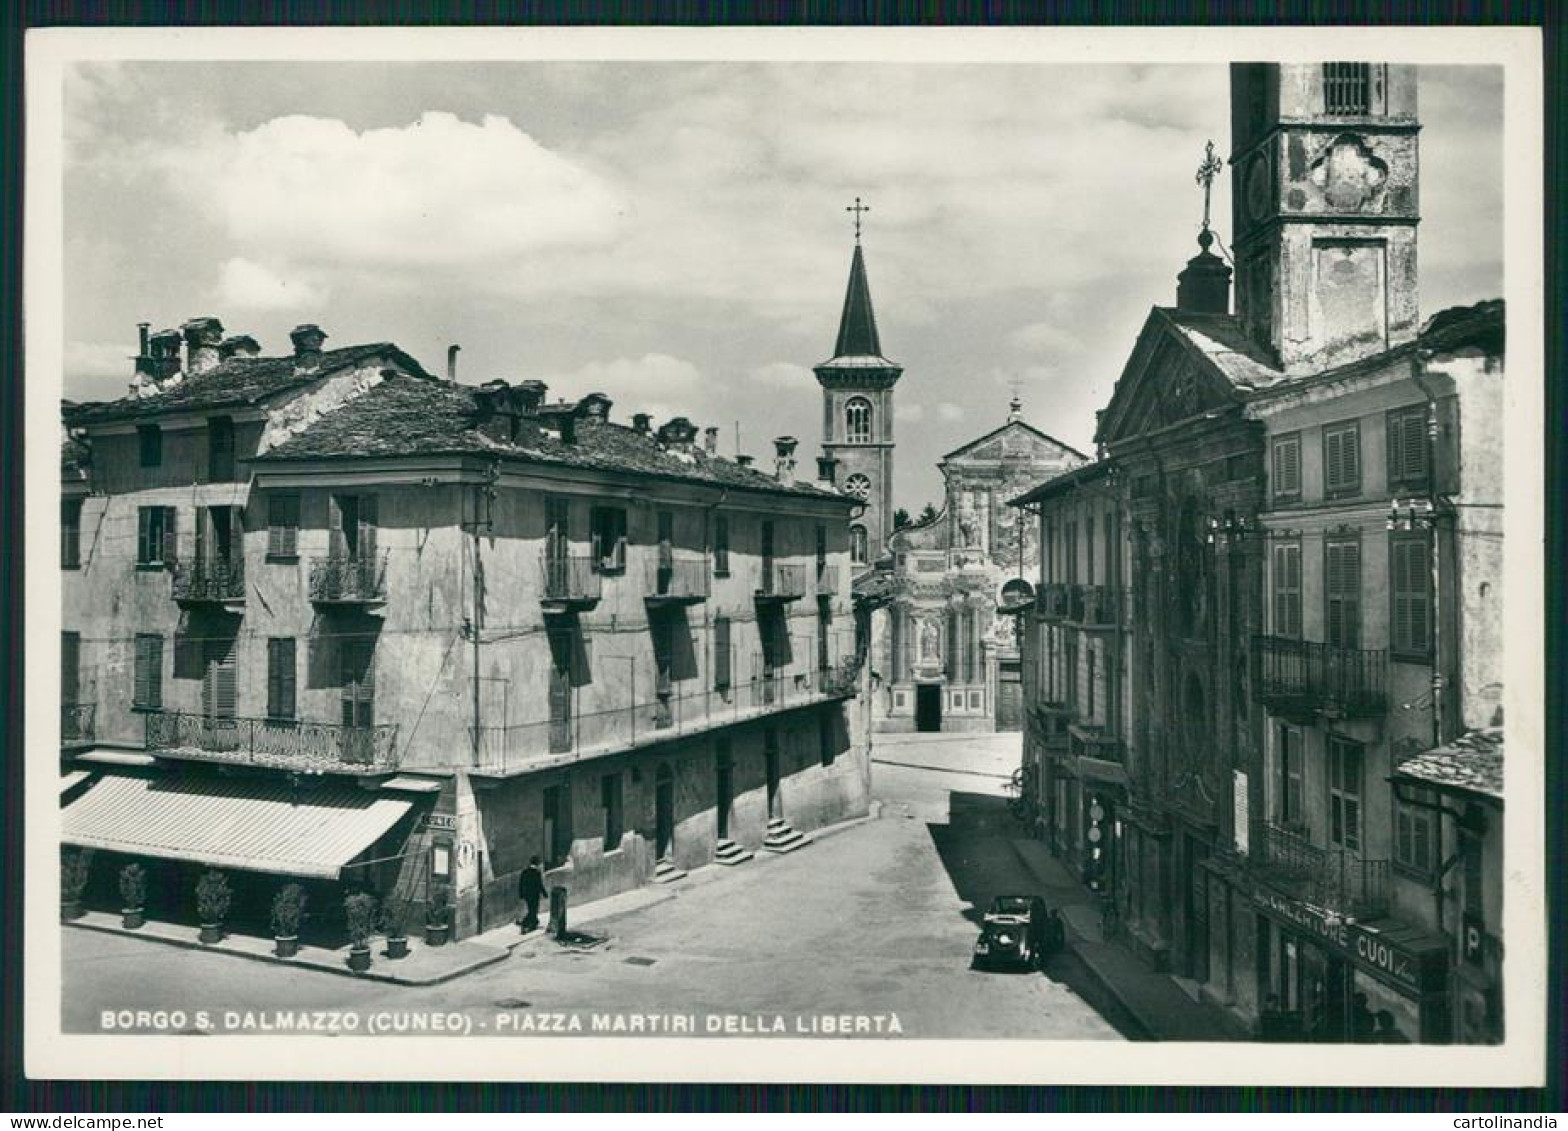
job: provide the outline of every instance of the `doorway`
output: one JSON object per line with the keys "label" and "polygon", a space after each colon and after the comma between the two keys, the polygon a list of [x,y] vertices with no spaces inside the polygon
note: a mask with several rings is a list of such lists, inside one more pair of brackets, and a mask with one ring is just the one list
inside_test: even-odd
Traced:
{"label": "doorway", "polygon": [[1021,664],[1015,660],[999,664],[996,705],[996,730],[1001,731],[1020,731],[1022,727],[1022,685]]}
{"label": "doorway", "polygon": [[941,730],[942,688],[940,684],[922,684],[916,686],[915,716],[916,730],[920,732],[935,732]]}
{"label": "doorway", "polygon": [[770,729],[765,735],[765,769],[767,800],[767,813],[770,820],[781,817],[780,790],[780,768],[778,744],[776,732]]}
{"label": "doorway", "polygon": [[669,766],[660,766],[656,774],[655,793],[655,835],[656,861],[668,860],[673,853],[674,817],[674,800],[673,775]]}
{"label": "doorway", "polygon": [[730,824],[733,805],[733,767],[728,752],[719,754],[716,765],[716,810],[717,840],[730,840]]}

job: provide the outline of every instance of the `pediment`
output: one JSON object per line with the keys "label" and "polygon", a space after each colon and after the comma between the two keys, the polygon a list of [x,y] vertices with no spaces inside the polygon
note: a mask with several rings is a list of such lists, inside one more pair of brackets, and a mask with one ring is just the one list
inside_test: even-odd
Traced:
{"label": "pediment", "polygon": [[1080,460],[1086,458],[1084,454],[1021,420],[1014,420],[946,454],[942,459],[942,464],[982,463],[1006,460],[1030,460],[1049,461]]}
{"label": "pediment", "polygon": [[1182,328],[1159,308],[1152,311],[1117,383],[1109,404],[1101,413],[1096,441],[1111,444],[1235,406],[1242,397],[1225,373],[1183,333]]}

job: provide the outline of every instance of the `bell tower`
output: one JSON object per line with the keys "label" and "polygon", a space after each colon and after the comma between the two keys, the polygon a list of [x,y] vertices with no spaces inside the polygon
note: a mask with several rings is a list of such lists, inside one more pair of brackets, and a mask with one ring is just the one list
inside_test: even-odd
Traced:
{"label": "bell tower", "polygon": [[851,520],[851,554],[855,565],[872,563],[883,553],[892,528],[892,494],[894,438],[893,391],[903,368],[882,355],[860,239],[861,214],[870,209],[857,198],[849,209],[855,215],[855,245],[833,358],[813,368],[823,393],[823,455],[835,462],[838,487],[866,503],[864,511]]}
{"label": "bell tower", "polygon": [[1231,66],[1232,143],[1231,170],[1238,313],[1249,335],[1289,373],[1301,373],[1351,362],[1412,340],[1419,327],[1416,276],[1416,230],[1419,218],[1416,78],[1414,66],[1363,62],[1330,62],[1310,64],[1242,63]]}

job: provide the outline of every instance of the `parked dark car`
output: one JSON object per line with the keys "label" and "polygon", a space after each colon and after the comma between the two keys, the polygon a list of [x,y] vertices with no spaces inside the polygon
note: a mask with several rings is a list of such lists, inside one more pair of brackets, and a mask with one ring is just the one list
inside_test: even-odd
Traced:
{"label": "parked dark car", "polygon": [[994,899],[984,915],[980,936],[975,944],[972,965],[977,968],[1009,966],[1023,968],[1035,967],[1043,960],[1052,944],[1050,920],[1043,900],[1037,896],[999,896]]}

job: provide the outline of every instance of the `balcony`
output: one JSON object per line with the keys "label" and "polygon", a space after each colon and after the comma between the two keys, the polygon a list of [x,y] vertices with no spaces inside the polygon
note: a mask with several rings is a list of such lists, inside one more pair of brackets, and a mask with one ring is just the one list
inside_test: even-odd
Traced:
{"label": "balcony", "polygon": [[601,595],[602,575],[599,571],[597,559],[590,555],[576,556],[546,554],[541,556],[541,605],[545,613],[567,613],[592,609],[598,604]]}
{"label": "balcony", "polygon": [[95,721],[96,709],[95,704],[63,704],[61,708],[61,747],[76,747],[90,745],[95,741]]}
{"label": "balcony", "polygon": [[1356,718],[1382,715],[1387,709],[1386,679],[1387,663],[1386,651],[1342,648],[1314,642],[1267,636],[1254,638],[1254,697],[1272,712],[1287,718],[1310,722],[1321,716],[1331,718]]}
{"label": "balcony", "polygon": [[1084,585],[1079,587],[1077,601],[1074,607],[1077,614],[1075,619],[1082,629],[1092,631],[1114,631],[1118,626],[1117,611],[1118,593],[1113,587],[1098,585]]}
{"label": "balcony", "polygon": [[1058,621],[1066,619],[1069,609],[1069,590],[1073,587],[1060,583],[1048,583],[1042,585],[1036,593],[1036,616],[1043,620]]}
{"label": "balcony", "polygon": [[710,592],[710,566],[705,556],[678,556],[662,550],[648,563],[644,596],[647,604],[657,606],[685,606],[697,604],[707,600]]}
{"label": "balcony", "polygon": [[1314,845],[1301,830],[1270,823],[1264,826],[1262,841],[1254,851],[1254,864],[1260,879],[1290,899],[1350,918],[1368,920],[1388,913],[1389,861],[1367,860],[1347,850]]}
{"label": "balcony", "polygon": [[173,599],[182,607],[210,606],[231,607],[243,607],[246,593],[243,557],[200,559],[176,564],[173,571],[171,591]]}
{"label": "balcony", "polygon": [[389,554],[384,550],[379,554],[332,556],[312,559],[310,563],[309,588],[311,601],[317,605],[370,607],[384,604],[386,599],[386,568]]}
{"label": "balcony", "polygon": [[388,772],[398,767],[397,725],[354,727],[337,724],[252,718],[217,717],[173,711],[156,711],[145,715],[146,750],[164,756],[248,765],[283,770],[361,774]]}
{"label": "balcony", "polygon": [[806,568],[802,565],[788,565],[764,560],[755,597],[757,602],[777,604],[795,601],[804,597],[806,589]]}

